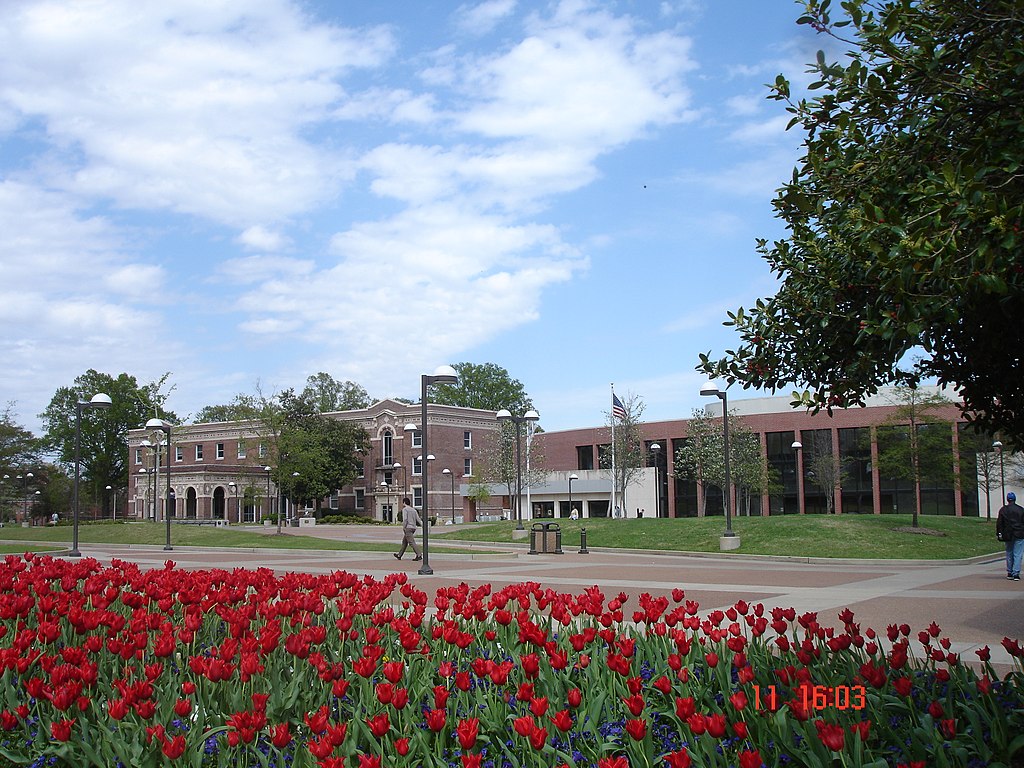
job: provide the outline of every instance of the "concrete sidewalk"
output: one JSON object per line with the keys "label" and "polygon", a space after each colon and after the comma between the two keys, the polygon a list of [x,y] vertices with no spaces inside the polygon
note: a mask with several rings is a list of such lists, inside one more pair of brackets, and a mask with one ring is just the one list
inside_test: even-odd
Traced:
{"label": "concrete sidewalk", "polygon": [[[910,624],[912,649],[920,650],[916,634],[934,622],[965,662],[977,662],[976,651],[987,645],[1000,671],[1009,670],[1012,660],[1001,644],[1003,637],[1024,640],[1024,583],[1005,579],[1005,561],[1001,555],[956,562],[874,561],[819,561],[727,555],[700,555],[591,549],[588,555],[567,548],[562,555],[528,555],[526,545],[453,542],[434,535],[429,560],[433,575],[418,574],[421,563],[412,561],[411,554],[399,562],[388,552],[264,549],[212,549],[180,547],[166,553],[161,547],[81,545],[82,554],[108,563],[112,558],[135,562],[142,567],[161,567],[168,558],[184,568],[268,567],[278,572],[324,573],[339,569],[379,578],[397,571],[406,571],[417,586],[431,592],[445,585],[490,583],[496,587],[528,580],[558,591],[576,592],[596,584],[609,598],[623,592],[631,597],[625,608],[628,618],[641,592],[669,595],[674,588],[683,588],[687,599],[698,601],[702,614],[733,606],[737,600],[763,604],[767,612],[773,607],[794,608],[798,614],[815,611],[824,626],[842,626],[836,615],[848,607],[863,630],[871,626],[884,639],[889,624]],[[398,547],[401,532],[391,527],[318,526],[302,530],[300,534],[360,542],[388,542]],[[500,553],[487,555],[449,554],[433,548],[448,545]]]}

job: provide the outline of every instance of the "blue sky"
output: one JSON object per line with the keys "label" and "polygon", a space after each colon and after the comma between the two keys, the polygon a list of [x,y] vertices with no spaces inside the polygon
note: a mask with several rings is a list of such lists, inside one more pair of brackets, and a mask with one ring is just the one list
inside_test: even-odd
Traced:
{"label": "blue sky", "polygon": [[0,397],[30,429],[55,391],[89,368],[151,380],[171,371],[171,406],[181,417],[244,392],[299,387],[318,370],[360,383],[375,397],[418,397],[419,375],[447,362],[497,363],[523,382],[548,430],[603,424],[610,404],[609,385],[646,403],[645,420],[683,418],[700,404],[697,353],[734,344],[724,313],[773,292],[773,280],[754,249],[755,238],[780,235],[769,200],[798,160],[800,135],[784,131],[788,116],[763,87],[783,71],[799,83],[823,40],[795,22],[799,7],[788,0],[682,0],[618,2],[489,0],[483,3],[328,0],[5,0],[0,40]]}

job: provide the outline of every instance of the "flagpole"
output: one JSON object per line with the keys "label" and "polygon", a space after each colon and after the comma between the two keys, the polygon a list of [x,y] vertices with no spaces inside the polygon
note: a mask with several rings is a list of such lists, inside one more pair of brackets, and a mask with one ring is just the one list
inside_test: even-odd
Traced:
{"label": "flagpole", "polygon": [[614,383],[611,383],[612,404],[611,423],[612,421],[611,434],[612,468],[612,516],[614,519],[617,508],[616,467],[616,451],[615,428],[616,416],[614,406],[615,397],[614,388]]}

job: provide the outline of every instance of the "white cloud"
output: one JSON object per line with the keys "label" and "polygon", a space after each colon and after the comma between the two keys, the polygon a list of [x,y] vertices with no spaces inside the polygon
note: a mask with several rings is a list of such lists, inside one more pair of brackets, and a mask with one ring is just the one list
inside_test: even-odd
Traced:
{"label": "white cloud", "polygon": [[248,250],[254,250],[268,252],[282,251],[289,243],[288,238],[279,232],[271,230],[261,225],[254,225],[243,231],[236,240]]}
{"label": "white cloud", "polygon": [[787,113],[766,119],[748,122],[744,124],[729,134],[729,140],[746,144],[776,144],[786,138],[786,127],[792,117]]}
{"label": "white cloud", "polygon": [[487,0],[474,6],[461,6],[457,12],[457,26],[463,32],[474,35],[483,35],[489,33],[504,19],[513,13],[517,4],[515,0]]}
{"label": "white cloud", "polygon": [[589,146],[595,154],[636,138],[652,126],[675,123],[686,119],[689,95],[680,81],[681,75],[695,66],[689,57],[690,40],[669,33],[637,34],[628,20],[588,10],[563,2],[552,19],[533,18],[529,36],[503,54],[466,63],[464,88],[479,101],[457,119],[461,130],[495,138],[526,139],[539,144]]}
{"label": "white cloud", "polygon": [[353,68],[378,67],[392,52],[395,44],[386,28],[351,30],[311,23],[287,0],[267,0],[256,5],[238,0],[176,2],[97,0],[89,3],[22,2],[6,10],[4,44],[0,48],[0,109],[43,121],[50,137],[62,147],[49,163],[53,183],[84,195],[111,198],[124,207],[174,210],[235,224],[285,217],[323,201],[349,172],[343,155],[308,141],[302,131],[326,119],[347,97],[336,80]]}

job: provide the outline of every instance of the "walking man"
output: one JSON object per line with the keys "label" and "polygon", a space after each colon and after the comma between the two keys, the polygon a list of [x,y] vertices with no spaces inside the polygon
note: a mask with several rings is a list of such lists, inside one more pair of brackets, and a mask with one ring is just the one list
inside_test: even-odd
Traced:
{"label": "walking man", "polygon": [[997,539],[1004,543],[1006,552],[1007,578],[1019,582],[1024,548],[1024,509],[1016,503],[1015,493],[1011,492],[1006,494],[1007,503],[998,512],[996,527]]}
{"label": "walking man", "polygon": [[415,554],[414,561],[418,561],[422,560],[421,552],[416,541],[416,530],[421,524],[420,518],[417,510],[413,507],[409,498],[405,497],[403,501],[402,515],[403,535],[402,545],[398,553],[392,553],[395,558],[401,560],[407,548],[411,546]]}

